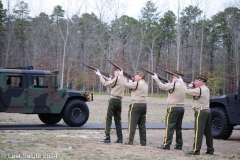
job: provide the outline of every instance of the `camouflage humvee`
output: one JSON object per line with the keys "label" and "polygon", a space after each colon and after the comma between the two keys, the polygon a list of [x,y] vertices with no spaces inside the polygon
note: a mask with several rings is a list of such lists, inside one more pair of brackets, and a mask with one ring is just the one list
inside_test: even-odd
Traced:
{"label": "camouflage humvee", "polygon": [[87,121],[89,117],[89,109],[85,102],[93,100],[93,95],[88,93],[81,93],[77,91],[71,89],[59,88],[59,82],[58,69],[52,72],[44,70],[33,70],[33,66],[25,66],[27,67],[7,68],[0,68],[0,112],[16,113],[29,114],[38,114],[39,119],[46,124],[54,124],[58,123],[62,118],[66,124],[73,127],[78,127],[84,125]]}

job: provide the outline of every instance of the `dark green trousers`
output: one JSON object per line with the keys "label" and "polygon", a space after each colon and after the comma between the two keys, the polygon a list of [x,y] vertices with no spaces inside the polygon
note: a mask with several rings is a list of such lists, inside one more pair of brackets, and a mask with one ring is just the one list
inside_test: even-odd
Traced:
{"label": "dark green trousers", "polygon": [[211,153],[215,152],[214,151],[213,144],[213,140],[211,128],[211,114],[210,109],[207,109],[203,110],[195,111],[195,135],[193,147],[193,152],[196,153],[200,153],[201,146],[202,144],[203,135],[205,135],[206,139],[207,151]]}
{"label": "dark green trousers", "polygon": [[184,107],[172,107],[167,109],[167,112],[165,120],[166,127],[165,132],[164,144],[162,145],[166,148],[170,148],[170,146],[172,142],[174,132],[176,129],[176,146],[182,147],[183,143],[182,134],[182,122],[184,114]]}
{"label": "dark green trousers", "polygon": [[129,106],[128,119],[129,122],[128,127],[128,141],[127,143],[132,145],[133,143],[134,138],[137,125],[138,125],[139,131],[140,140],[140,144],[143,146],[146,146],[146,117],[147,107],[146,103],[134,103]]}
{"label": "dark green trousers", "polygon": [[116,128],[117,138],[122,140],[123,139],[122,132],[121,118],[122,106],[121,99],[110,98],[109,103],[107,109],[105,124],[105,131],[106,139],[110,139],[110,133],[112,121],[112,117],[114,117],[115,124]]}

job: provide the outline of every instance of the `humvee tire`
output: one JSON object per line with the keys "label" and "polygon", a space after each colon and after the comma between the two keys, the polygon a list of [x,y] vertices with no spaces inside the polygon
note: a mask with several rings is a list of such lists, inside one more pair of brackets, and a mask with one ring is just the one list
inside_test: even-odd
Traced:
{"label": "humvee tire", "polygon": [[55,124],[61,121],[62,117],[62,115],[60,114],[38,114],[39,119],[44,123],[47,124]]}
{"label": "humvee tire", "polygon": [[233,128],[233,125],[230,124],[228,119],[226,111],[222,108],[218,107],[213,107],[215,108],[211,108],[211,126],[212,130],[213,138],[220,139],[227,139],[231,136]]}
{"label": "humvee tire", "polygon": [[87,121],[89,117],[89,109],[85,103],[85,102],[82,101],[78,99],[74,99],[74,100],[69,101],[63,111],[62,116],[63,114],[63,119],[66,124],[73,127],[79,127],[85,124]]}

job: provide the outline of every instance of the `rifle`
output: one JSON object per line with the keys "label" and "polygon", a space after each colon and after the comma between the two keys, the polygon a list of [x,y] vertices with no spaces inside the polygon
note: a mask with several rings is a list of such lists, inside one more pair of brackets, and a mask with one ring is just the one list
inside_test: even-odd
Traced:
{"label": "rifle", "polygon": [[[165,83],[169,83],[169,81],[165,78],[159,75],[157,75],[159,79]],[[154,73],[148,70],[141,67],[140,68],[148,73],[151,73],[149,74],[154,75]]]}
{"label": "rifle", "polygon": [[[102,71],[98,71],[103,75],[104,78],[111,78],[113,77],[109,74]],[[95,68],[86,64],[82,63],[83,65],[95,71],[97,71],[97,68]]]}
{"label": "rifle", "polygon": [[[175,73],[165,70],[166,69],[158,68],[161,70],[169,74],[178,78],[179,78],[179,75]],[[190,84],[191,82],[188,78],[182,77],[181,77],[185,83],[186,83]]]}
{"label": "rifle", "polygon": [[109,60],[108,60],[111,64],[120,70],[123,70],[123,75],[134,82],[134,80],[131,75],[127,73],[121,68]]}

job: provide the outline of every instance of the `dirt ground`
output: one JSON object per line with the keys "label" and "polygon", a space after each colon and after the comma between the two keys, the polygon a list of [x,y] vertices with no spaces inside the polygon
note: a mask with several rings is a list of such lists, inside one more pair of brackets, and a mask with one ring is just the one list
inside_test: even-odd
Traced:
{"label": "dirt ground", "polygon": [[[104,138],[104,130],[21,130],[0,130],[0,160],[11,159],[42,159],[79,160],[84,159],[88,160],[97,159],[103,159],[110,160],[114,159],[119,160],[147,160],[151,159],[164,160],[174,159],[179,160],[188,160],[195,159],[200,160],[205,159],[220,160],[224,159],[235,160],[240,159],[240,130],[234,130],[231,137],[227,140],[220,140],[214,139],[215,154],[212,156],[205,154],[206,149],[205,138],[203,142],[200,156],[188,156],[186,153],[192,149],[194,134],[194,130],[183,130],[183,138],[184,142],[182,151],[173,149],[175,144],[175,133],[173,138],[173,142],[169,151],[157,149],[157,146],[162,145],[165,132],[165,129],[147,129],[147,147],[140,146],[138,129],[136,133],[133,146],[129,146],[113,143],[116,139],[116,133],[114,128],[111,133],[112,143],[105,144],[98,141]],[[166,98],[150,98],[149,96],[148,100],[147,123],[154,122],[164,122],[166,111]],[[98,96],[94,96],[94,101],[87,103],[90,110],[90,116],[87,123],[103,123],[107,104],[108,96]],[[36,115],[27,115],[4,113],[0,113],[0,124],[43,124]],[[191,107],[191,99],[187,99],[186,102],[185,109],[184,122],[194,122],[194,116]],[[122,122],[127,122],[127,115],[130,97],[124,97],[123,99]],[[127,129],[123,130],[124,141],[127,141]],[[60,123],[64,123],[62,120]]]}

